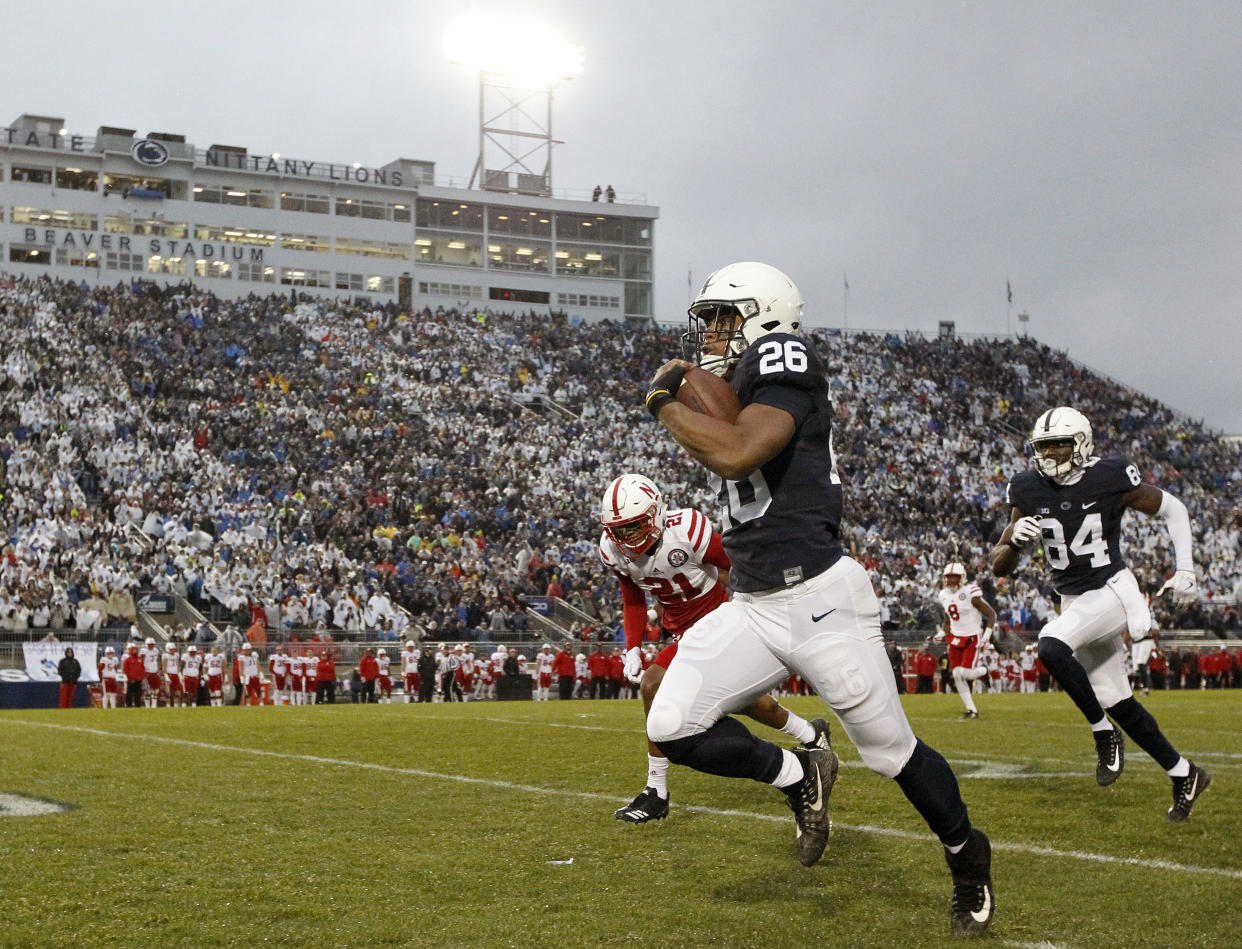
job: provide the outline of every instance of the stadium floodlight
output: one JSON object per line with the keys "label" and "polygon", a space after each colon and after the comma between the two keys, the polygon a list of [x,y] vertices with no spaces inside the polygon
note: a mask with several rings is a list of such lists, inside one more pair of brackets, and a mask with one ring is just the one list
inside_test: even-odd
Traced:
{"label": "stadium floodlight", "polygon": [[475,12],[463,16],[449,26],[445,36],[445,48],[449,61],[474,67],[514,88],[537,90],[548,89],[558,81],[581,74],[583,66],[583,48],[569,42],[553,29],[532,20],[485,15]]}
{"label": "stadium floodlight", "polygon": [[553,89],[557,83],[582,73],[583,48],[568,42],[557,31],[531,20],[472,13],[457,19],[445,33],[445,49],[450,61],[476,69],[479,77],[479,154],[469,185],[487,190],[547,196],[551,194],[552,147],[552,111]]}

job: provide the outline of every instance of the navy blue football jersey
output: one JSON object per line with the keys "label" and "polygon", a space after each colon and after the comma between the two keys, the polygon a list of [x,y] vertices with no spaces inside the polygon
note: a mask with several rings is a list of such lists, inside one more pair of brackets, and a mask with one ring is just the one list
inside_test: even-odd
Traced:
{"label": "navy blue football jersey", "polygon": [[832,412],[824,365],[801,337],[789,334],[771,334],[748,347],[735,367],[732,382],[742,408],[757,402],[785,410],[795,419],[795,434],[779,454],[742,481],[727,481],[714,477],[721,509],[721,538],[731,561],[730,586],[739,592],[753,592],[797,583],[815,576],[832,565],[842,554],[839,533],[842,509],[842,489],[831,442]]}
{"label": "navy blue football jersey", "polygon": [[1102,587],[1110,577],[1125,568],[1120,551],[1120,527],[1124,511],[1122,497],[1143,483],[1139,469],[1122,456],[1091,460],[1085,467],[1083,477],[1074,484],[1062,486],[1051,481],[1035,470],[1027,470],[1014,475],[1007,488],[1007,500],[1023,514],[1040,518],[1045,558],[1053,573],[1053,586],[1059,594],[1079,594]]}

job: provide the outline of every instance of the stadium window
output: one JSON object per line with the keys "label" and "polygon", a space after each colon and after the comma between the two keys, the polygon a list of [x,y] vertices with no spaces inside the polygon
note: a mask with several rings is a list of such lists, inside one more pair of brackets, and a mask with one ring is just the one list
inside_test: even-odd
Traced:
{"label": "stadium window", "polygon": [[331,288],[331,271],[294,268],[281,268],[281,285]]}
{"label": "stadium window", "polygon": [[98,172],[94,170],[89,170],[73,167],[58,167],[56,171],[56,187],[64,189],[94,191],[98,190]]}
{"label": "stadium window", "polygon": [[428,199],[418,199],[416,203],[416,226],[446,230],[465,230],[479,232],[483,232],[483,206],[466,203]]}
{"label": "stadium window", "polygon": [[276,240],[276,235],[270,232],[258,231],[241,226],[214,225],[200,224],[195,226],[194,235],[196,240],[217,242],[250,244],[262,246],[272,246]]}
{"label": "stadium window", "polygon": [[82,230],[96,230],[98,226],[98,219],[96,215],[82,212],[14,206],[12,210],[12,224],[30,224]]}
{"label": "stadium window", "polygon": [[331,238],[326,236],[300,234],[282,233],[279,245],[284,248],[312,252],[331,252]]}
{"label": "stadium window", "polygon": [[11,244],[9,250],[9,262],[14,263],[50,265],[52,258],[50,248],[34,247],[22,244]]}
{"label": "stadium window", "polygon": [[182,276],[186,276],[186,265],[183,257],[164,257],[160,255],[152,255],[147,262],[147,272],[152,273],[158,273]]}
{"label": "stadium window", "polygon": [[52,184],[53,176],[51,169],[34,166],[22,166],[14,165],[11,169],[11,181],[21,183],[44,184]]}
{"label": "stadium window", "polygon": [[550,293],[546,291],[527,290],[512,288],[489,287],[489,299],[517,303],[525,303],[548,304],[550,300]]}
{"label": "stadium window", "polygon": [[338,254],[362,256],[371,256],[405,260],[410,258],[409,245],[402,243],[395,243],[379,241],[370,241],[351,238],[337,237],[336,242],[336,250]]}
{"label": "stadium window", "polygon": [[394,292],[395,282],[393,276],[379,275],[366,276],[366,291],[373,293],[385,293],[390,294]]}
{"label": "stadium window", "polygon": [[196,259],[195,264],[195,274],[199,277],[226,279],[231,279],[232,267],[228,262],[215,260]]}
{"label": "stadium window", "polygon": [[364,285],[363,274],[336,272],[335,289],[342,290],[362,290]]}
{"label": "stadium window", "polygon": [[410,222],[412,217],[410,206],[406,204],[390,204],[392,220],[396,222]]}
{"label": "stadium window", "polygon": [[281,192],[280,201],[281,210],[299,211],[310,213],[327,214],[330,208],[330,198],[325,195],[295,192]]}
{"label": "stadium window", "polygon": [[100,265],[98,253],[76,248],[57,248],[55,255],[56,265],[63,266],[93,268],[98,269]]}
{"label": "stadium window", "polygon": [[275,271],[273,267],[256,262],[240,262],[237,267],[239,280],[273,283],[275,279]]}
{"label": "stadium window", "polygon": [[145,261],[141,255],[122,252],[106,252],[105,257],[105,265],[107,269],[134,272],[142,272],[145,268]]}

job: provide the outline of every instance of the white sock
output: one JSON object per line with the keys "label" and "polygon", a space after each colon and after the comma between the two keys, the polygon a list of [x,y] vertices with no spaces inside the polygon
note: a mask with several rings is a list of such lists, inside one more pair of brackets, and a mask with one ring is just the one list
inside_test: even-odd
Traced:
{"label": "white sock", "polygon": [[808,721],[789,711],[787,721],[781,730],[804,744],[811,742],[815,737],[815,731]]}
{"label": "white sock", "polygon": [[1170,777],[1175,778],[1184,778],[1190,774],[1190,762],[1182,756],[1172,768],[1167,771]]}
{"label": "white sock", "polygon": [[805,776],[804,768],[798,758],[790,751],[782,748],[782,767],[776,778],[770,782],[773,786],[784,788],[803,780]]}
{"label": "white sock", "polygon": [[1114,730],[1110,721],[1105,717],[1099,721],[1091,724],[1091,728],[1093,732],[1104,732]]}
{"label": "white sock", "polygon": [[669,762],[668,758],[655,756],[648,754],[648,769],[646,786],[654,788],[662,799],[668,800],[667,776],[669,769]]}

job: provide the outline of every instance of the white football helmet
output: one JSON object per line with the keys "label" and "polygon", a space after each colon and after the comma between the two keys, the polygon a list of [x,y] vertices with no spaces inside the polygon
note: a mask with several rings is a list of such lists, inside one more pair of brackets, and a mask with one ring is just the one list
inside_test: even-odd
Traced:
{"label": "white football helmet", "polygon": [[952,562],[947,564],[943,571],[943,575],[946,579],[952,576],[957,576],[964,582],[967,576],[967,572],[963,564],[959,562]]}
{"label": "white football helmet", "polygon": [[407,649],[411,649],[415,648],[415,644],[413,640],[407,640],[405,644]]}
{"label": "white football helmet", "polygon": [[601,501],[600,521],[605,531],[627,558],[633,560],[648,550],[662,535],[665,524],[665,505],[660,491],[650,479],[639,474],[627,473],[615,478],[605,491]]}
{"label": "white football helmet", "polygon": [[[701,367],[722,377],[726,375],[747,347],[763,336],[772,333],[798,333],[801,327],[803,300],[798,288],[787,275],[770,265],[754,262],[740,262],[723,267],[710,275],[689,307],[689,328],[683,339]],[[741,317],[740,323],[729,332],[723,355],[716,356],[703,351],[707,333],[713,332],[716,320],[736,315]]]}
{"label": "white football helmet", "polygon": [[104,649],[105,655],[115,655],[115,650],[113,646],[109,646]]}
{"label": "white football helmet", "polygon": [[151,637],[147,637],[145,640],[145,646],[155,646],[155,640]]}
{"label": "white football helmet", "polygon": [[187,653],[195,653],[198,651],[196,644],[190,644],[187,648]]}
{"label": "white football helmet", "polygon": [[[1094,447],[1090,422],[1083,414],[1072,408],[1063,406],[1048,410],[1039,417],[1032,430],[1028,443],[1033,453],[1035,466],[1045,477],[1057,482],[1063,482],[1077,470],[1082,469],[1094,454]],[[1050,442],[1072,441],[1075,448],[1067,461],[1060,463],[1045,453]]]}
{"label": "white football helmet", "polygon": [[169,653],[173,653],[177,651],[177,647],[175,643],[170,642],[166,644],[165,651]]}
{"label": "white football helmet", "polygon": [[387,657],[388,653],[387,653],[386,649],[380,648],[377,653],[378,656],[383,656]]}

